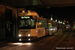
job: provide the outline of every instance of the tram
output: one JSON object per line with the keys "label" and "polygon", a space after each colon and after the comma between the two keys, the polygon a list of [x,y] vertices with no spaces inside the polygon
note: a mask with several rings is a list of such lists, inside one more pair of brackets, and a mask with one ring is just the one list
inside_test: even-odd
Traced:
{"label": "tram", "polygon": [[[40,16],[31,16],[27,15],[29,16],[22,16],[18,17],[19,19],[19,31],[18,38],[19,36],[19,41],[27,40],[30,41],[43,36],[47,35],[48,33],[46,35],[45,30],[45,29],[47,26],[47,19],[39,17]],[[46,30],[46,32],[47,32],[47,31]]]}
{"label": "tram", "polygon": [[[19,27],[18,28],[20,29],[18,30],[18,38],[19,38],[19,41],[31,41],[37,38],[40,38],[40,37],[46,36],[46,35],[52,35],[52,33],[56,31],[56,27],[52,26],[52,23],[54,23],[53,21],[52,23],[51,22],[50,23],[48,19],[42,17],[39,17],[39,15],[34,11],[31,12],[31,11],[28,11],[28,13],[24,15],[24,13],[19,13],[20,14],[20,16],[18,16],[18,20],[19,22],[18,22]],[[24,12],[24,11],[23,11]],[[23,14],[23,15],[22,15]],[[51,23],[51,24],[50,24]]]}
{"label": "tram", "polygon": [[56,22],[53,20],[48,20],[48,34],[51,35],[52,35],[57,32],[57,22]]}

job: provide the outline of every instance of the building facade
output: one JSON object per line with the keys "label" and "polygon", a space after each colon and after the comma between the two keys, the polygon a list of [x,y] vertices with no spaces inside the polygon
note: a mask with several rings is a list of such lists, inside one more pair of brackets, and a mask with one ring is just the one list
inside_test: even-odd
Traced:
{"label": "building facade", "polygon": [[17,27],[17,9],[15,8],[10,7],[2,4],[0,4],[0,40],[12,37],[16,37]]}

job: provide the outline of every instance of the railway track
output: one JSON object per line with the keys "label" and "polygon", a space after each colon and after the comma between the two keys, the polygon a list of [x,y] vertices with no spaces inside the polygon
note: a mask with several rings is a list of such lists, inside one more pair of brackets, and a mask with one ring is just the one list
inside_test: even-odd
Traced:
{"label": "railway track", "polygon": [[60,49],[58,50],[65,49],[65,50],[69,49],[70,50],[75,48],[72,46],[70,46],[70,41],[72,40],[70,40],[72,36],[73,32],[72,34],[72,31],[70,31],[67,33],[62,35],[61,37],[56,37],[58,38],[53,41],[50,43],[55,43],[51,49],[53,50]]}
{"label": "railway track", "polygon": [[[36,44],[30,46],[26,45],[10,45],[0,48],[0,50],[18,50],[16,49],[23,50],[21,49],[25,50],[29,49],[30,50],[36,50],[34,49],[39,50],[40,50],[42,48],[43,50],[47,50],[45,49],[50,50],[55,50],[59,49],[59,50],[63,49],[68,50],[66,49],[73,50],[74,50],[74,44],[73,46],[71,45],[73,40],[75,39],[72,39],[74,34],[71,30],[67,32],[63,32],[63,34],[59,36],[54,37],[52,36],[53,37],[48,37],[44,38],[36,43]],[[36,49],[37,47],[38,49]],[[51,38],[53,39],[50,39]],[[39,48],[40,48],[40,49],[39,49]]]}

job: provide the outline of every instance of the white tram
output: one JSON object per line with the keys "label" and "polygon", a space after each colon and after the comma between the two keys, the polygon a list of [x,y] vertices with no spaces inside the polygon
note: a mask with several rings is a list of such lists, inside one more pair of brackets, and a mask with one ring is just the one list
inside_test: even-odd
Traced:
{"label": "white tram", "polygon": [[19,41],[27,40],[30,41],[36,38],[37,38],[47,35],[46,33],[45,35],[45,29],[47,26],[47,19],[36,16],[22,16],[18,17],[19,19],[19,31],[18,38],[19,36]]}

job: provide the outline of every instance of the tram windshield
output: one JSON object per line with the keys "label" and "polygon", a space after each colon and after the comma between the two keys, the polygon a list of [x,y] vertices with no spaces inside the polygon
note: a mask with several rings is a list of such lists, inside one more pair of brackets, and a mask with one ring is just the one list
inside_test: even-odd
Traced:
{"label": "tram windshield", "polygon": [[19,29],[34,29],[35,27],[35,19],[19,19]]}

